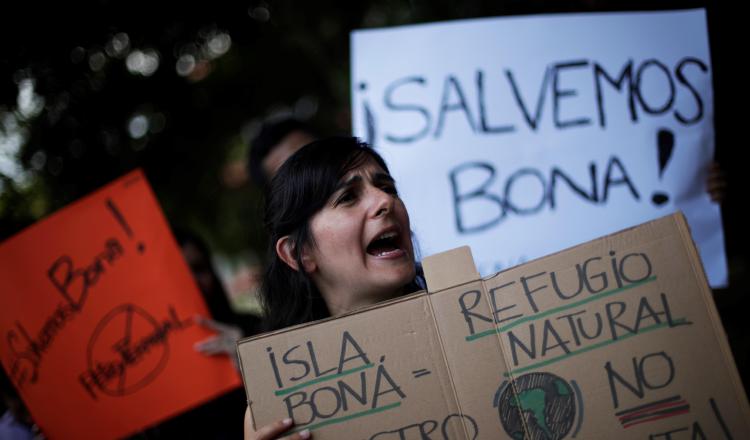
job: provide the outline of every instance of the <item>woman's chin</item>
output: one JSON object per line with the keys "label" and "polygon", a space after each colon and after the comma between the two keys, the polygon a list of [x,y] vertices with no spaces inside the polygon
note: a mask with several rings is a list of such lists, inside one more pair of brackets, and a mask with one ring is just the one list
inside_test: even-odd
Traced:
{"label": "woman's chin", "polygon": [[381,279],[387,284],[389,290],[393,292],[392,297],[398,296],[404,293],[404,289],[408,284],[414,280],[416,272],[413,262],[410,262],[410,264],[396,267]]}

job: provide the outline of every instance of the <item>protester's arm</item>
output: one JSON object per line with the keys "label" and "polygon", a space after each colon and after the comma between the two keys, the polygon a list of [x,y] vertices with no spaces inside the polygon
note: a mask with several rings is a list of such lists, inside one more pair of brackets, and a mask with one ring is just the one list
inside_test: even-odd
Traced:
{"label": "protester's arm", "polygon": [[236,342],[244,336],[242,329],[236,326],[216,321],[201,316],[195,317],[195,322],[204,327],[217,333],[217,334],[196,343],[194,348],[203,354],[211,356],[216,355],[227,355],[231,358],[236,369],[239,371],[239,365],[236,352]]}

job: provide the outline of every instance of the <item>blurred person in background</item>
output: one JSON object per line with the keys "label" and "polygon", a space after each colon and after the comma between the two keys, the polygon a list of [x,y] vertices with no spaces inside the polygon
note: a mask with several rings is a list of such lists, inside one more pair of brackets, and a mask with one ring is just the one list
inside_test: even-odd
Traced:
{"label": "blurred person in background", "polygon": [[229,355],[237,367],[235,344],[238,339],[256,334],[259,329],[259,319],[253,315],[236,313],[231,307],[228,296],[211,262],[211,254],[208,247],[202,239],[195,234],[184,230],[174,230],[175,238],[203,296],[212,318],[198,317],[196,322],[218,334],[196,344],[196,350],[207,355]]}
{"label": "blurred person in background", "polygon": [[260,132],[251,142],[248,164],[250,179],[260,188],[265,189],[282,164],[293,154],[305,145],[317,139],[317,135],[309,125],[291,117],[266,121],[261,128]]}
{"label": "blurred person in background", "polygon": [[[236,342],[239,338],[255,335],[259,330],[259,318],[253,315],[236,313],[231,307],[228,296],[211,262],[211,254],[208,247],[200,237],[188,231],[175,229],[173,233],[178,244],[205,301],[211,317],[196,317],[196,322],[217,334],[195,344],[195,349],[208,356],[229,356],[239,373],[239,369],[236,351]],[[143,438],[154,439],[190,438],[224,440],[241,438],[243,432],[236,422],[243,415],[246,398],[244,390],[240,387],[186,412],[170,419],[133,437],[133,439]]]}

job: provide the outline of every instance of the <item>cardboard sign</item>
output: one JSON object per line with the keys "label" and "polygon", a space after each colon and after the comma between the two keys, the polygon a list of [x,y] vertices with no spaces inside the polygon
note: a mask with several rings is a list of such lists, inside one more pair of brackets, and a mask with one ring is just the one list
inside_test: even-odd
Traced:
{"label": "cardboard sign", "polygon": [[338,317],[240,341],[238,347],[247,392],[256,424],[262,425],[288,416],[296,420],[296,429],[311,429],[317,440],[348,438],[376,440],[433,439],[649,439],[686,438],[733,439],[750,438],[750,409],[726,341],[702,268],[683,216],[673,215],[542,258],[480,280],[467,247],[427,258],[424,263],[429,292],[421,292]]}
{"label": "cardboard sign", "polygon": [[0,349],[2,364],[36,421],[49,438],[116,438],[128,435],[239,386],[239,378],[228,358],[211,358],[197,353],[192,345],[212,334],[192,323],[192,317],[199,313],[208,317],[208,311],[143,174],[139,171],[134,171],[32,226],[0,245]]}
{"label": "cardboard sign", "polygon": [[471,246],[481,275],[488,275],[544,255],[680,210],[686,215],[713,287],[727,285],[727,269],[719,206],[711,202],[706,189],[707,172],[714,153],[712,73],[704,9],[668,12],[568,14],[467,20],[381,29],[358,30],[351,34],[353,132],[373,144],[385,157],[408,208],[424,256],[464,245]]}

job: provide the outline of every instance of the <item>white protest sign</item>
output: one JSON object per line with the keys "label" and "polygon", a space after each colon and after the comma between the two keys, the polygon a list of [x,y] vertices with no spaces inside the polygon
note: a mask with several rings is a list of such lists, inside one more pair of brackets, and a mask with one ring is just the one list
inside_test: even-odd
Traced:
{"label": "white protest sign", "polygon": [[685,212],[712,287],[727,285],[727,271],[719,206],[711,202],[706,192],[707,169],[714,152],[713,105],[710,58],[704,9],[666,12],[573,14],[481,19],[358,31],[351,36],[353,129],[356,135],[372,143],[385,157],[411,215],[412,225],[424,256],[466,244],[471,245],[481,273],[485,275],[678,210]]}

